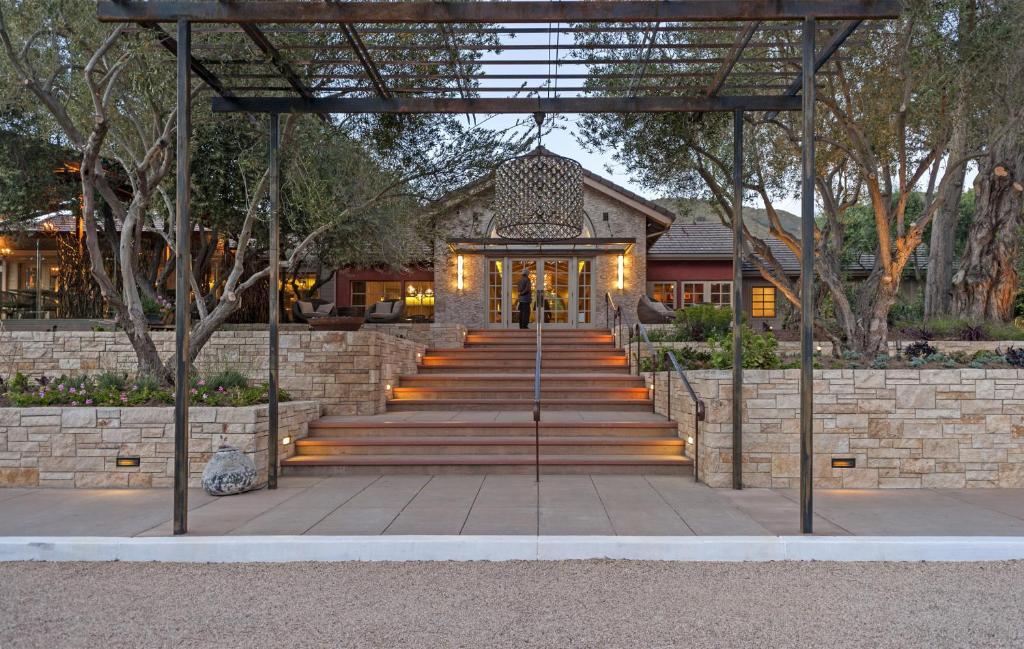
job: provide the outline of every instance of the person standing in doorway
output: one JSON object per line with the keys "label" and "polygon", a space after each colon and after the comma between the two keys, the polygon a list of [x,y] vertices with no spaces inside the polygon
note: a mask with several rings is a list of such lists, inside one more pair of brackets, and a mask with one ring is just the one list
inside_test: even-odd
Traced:
{"label": "person standing in doorway", "polygon": [[532,294],[533,288],[528,269],[524,268],[517,287],[518,295],[519,329],[528,329],[529,325],[532,299]]}

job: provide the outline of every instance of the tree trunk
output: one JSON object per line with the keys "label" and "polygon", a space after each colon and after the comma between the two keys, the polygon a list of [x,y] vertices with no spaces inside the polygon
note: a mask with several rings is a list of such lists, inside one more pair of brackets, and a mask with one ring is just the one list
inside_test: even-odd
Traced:
{"label": "tree trunk", "polygon": [[1018,279],[1015,265],[1020,239],[1020,229],[1024,220],[1022,197],[1024,193],[1024,138],[1016,131],[994,143],[987,157],[982,160],[979,174],[975,182],[976,194],[976,210],[961,263],[953,279],[952,309],[960,317],[975,319],[1011,320]]}
{"label": "tree trunk", "polygon": [[[929,318],[946,315],[950,312],[953,269],[953,257],[960,202],[962,196],[966,165],[959,165],[954,169],[946,172],[954,175],[938,199],[941,203],[933,218],[930,242],[924,304],[924,317]],[[967,153],[967,127],[964,119],[960,119],[955,126],[950,145],[948,161],[961,160]],[[958,109],[959,117],[963,118],[962,101]]]}

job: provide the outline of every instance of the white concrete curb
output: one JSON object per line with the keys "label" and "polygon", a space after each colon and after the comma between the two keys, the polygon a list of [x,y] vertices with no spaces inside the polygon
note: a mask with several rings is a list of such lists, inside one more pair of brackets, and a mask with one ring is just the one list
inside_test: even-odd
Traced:
{"label": "white concrete curb", "polygon": [[328,561],[475,561],[601,559],[692,561],[970,561],[1024,560],[1024,537],[798,537],[735,536],[681,537],[547,536],[438,536],[271,536],[205,537],[0,537],[0,561],[143,561],[216,563]]}

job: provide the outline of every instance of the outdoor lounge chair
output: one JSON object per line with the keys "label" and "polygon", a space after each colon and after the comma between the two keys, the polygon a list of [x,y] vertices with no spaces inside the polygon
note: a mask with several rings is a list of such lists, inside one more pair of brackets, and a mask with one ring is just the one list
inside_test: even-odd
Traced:
{"label": "outdoor lounge chair", "polygon": [[645,324],[663,324],[673,322],[675,315],[673,311],[660,302],[651,299],[644,294],[639,300],[637,306],[637,316],[640,323]]}
{"label": "outdoor lounge chair", "polygon": [[404,300],[388,300],[377,302],[367,308],[364,320],[368,323],[374,323],[381,324],[398,322],[404,314],[405,304]]}
{"label": "outdoor lounge chair", "polygon": [[327,317],[336,315],[335,304],[332,302],[327,302],[320,300],[307,301],[299,300],[294,303],[292,309],[293,318],[297,322],[307,323],[312,319],[320,317]]}

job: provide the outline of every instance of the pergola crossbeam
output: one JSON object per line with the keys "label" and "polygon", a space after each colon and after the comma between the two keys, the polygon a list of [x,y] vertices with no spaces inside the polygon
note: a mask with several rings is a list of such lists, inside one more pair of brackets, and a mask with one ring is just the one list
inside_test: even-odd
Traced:
{"label": "pergola crossbeam", "polygon": [[379,97],[383,99],[388,99],[392,97],[367,47],[359,35],[354,25],[341,24],[338,28],[349,44]]}
{"label": "pergola crossbeam", "polygon": [[674,97],[645,97],[467,98],[406,97],[388,99],[366,98],[325,97],[309,100],[291,97],[213,98],[212,105],[214,112],[293,113],[332,113],[343,114],[366,113],[429,113],[524,114],[538,112],[550,113],[611,113],[714,112],[738,110],[755,111],[794,111],[800,109],[801,103],[799,97],[761,96]]}
{"label": "pergola crossbeam", "polygon": [[737,34],[736,39],[706,91],[706,96],[711,97],[716,96],[722,88],[737,62],[747,47],[751,39],[758,29],[760,25],[760,21],[755,21],[750,24],[744,30]]}
{"label": "pergola crossbeam", "polygon": [[295,2],[276,0],[246,3],[178,0],[155,2],[140,0],[106,1],[98,2],[98,19],[107,22],[169,22],[183,19],[195,22],[228,23],[533,23],[718,21],[759,20],[800,20],[809,16],[822,20],[843,19],[895,18],[900,14],[901,4],[898,0],[643,0],[625,2],[547,2],[532,0],[497,2]]}

